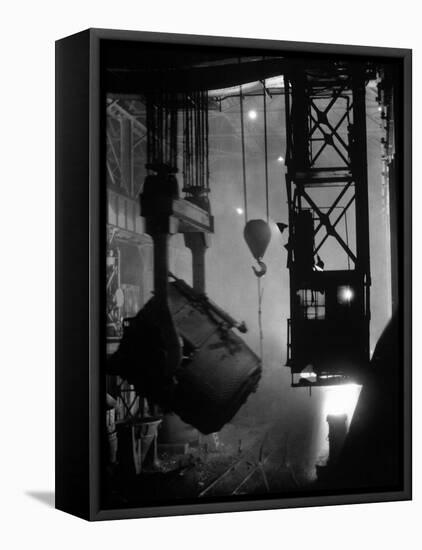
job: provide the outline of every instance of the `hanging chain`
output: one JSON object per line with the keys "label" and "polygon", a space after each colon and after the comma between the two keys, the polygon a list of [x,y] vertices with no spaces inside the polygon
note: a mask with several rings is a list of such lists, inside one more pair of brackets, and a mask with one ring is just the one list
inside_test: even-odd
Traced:
{"label": "hanging chain", "polygon": [[260,350],[260,354],[261,364],[263,360],[263,340],[264,340],[262,324],[262,301],[264,289],[261,290],[261,278],[257,276],[258,296],[258,316],[259,336]]}
{"label": "hanging chain", "polygon": [[185,138],[183,144],[184,173],[183,186],[187,198],[205,198],[209,190],[209,147],[208,134],[209,130],[208,121],[208,92],[204,91],[186,93],[181,99],[184,116],[183,120],[184,134]]}
{"label": "hanging chain", "polygon": [[[243,104],[244,98],[241,84],[240,87],[240,112],[241,134],[242,158],[243,191],[244,193],[244,207],[245,225],[248,221],[247,183],[246,174],[245,134],[244,123],[244,111]],[[262,323],[262,310],[263,288],[261,288],[261,280],[266,272],[266,266],[260,258],[258,262],[260,269],[252,268],[257,278],[258,296],[258,316],[259,338],[260,356],[261,364],[263,360],[264,345],[263,344],[264,337]],[[267,223],[269,223],[269,188],[268,165],[268,150],[267,127],[267,107],[265,81],[263,81],[264,93],[263,99],[264,115],[264,140],[265,162],[265,186],[266,208],[266,213]]]}
{"label": "hanging chain", "polygon": [[245,144],[244,122],[243,105],[243,99],[242,86],[240,86],[240,109],[241,133],[242,155],[243,182],[244,200],[244,204],[245,224],[248,220],[247,201],[247,184],[246,179]]}
{"label": "hanging chain", "polygon": [[263,95],[264,117],[264,140],[265,162],[265,180],[266,202],[266,208],[267,224],[269,221],[269,190],[268,167],[268,158],[267,135],[267,107],[266,94],[265,79],[263,82],[264,93]]}
{"label": "hanging chain", "polygon": [[160,91],[153,91],[147,95],[146,100],[147,130],[147,165],[148,169],[155,169],[159,166],[165,166],[172,172],[177,172],[177,109],[172,100],[171,94]]}

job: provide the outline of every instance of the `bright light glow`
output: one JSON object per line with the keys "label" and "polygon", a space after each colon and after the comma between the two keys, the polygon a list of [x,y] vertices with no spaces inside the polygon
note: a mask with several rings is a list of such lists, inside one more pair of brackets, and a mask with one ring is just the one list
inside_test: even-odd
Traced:
{"label": "bright light glow", "polygon": [[277,160],[279,161],[277,162],[283,163],[284,162],[284,158],[281,156],[279,156]]}
{"label": "bright light glow", "polygon": [[248,113],[248,115],[251,120],[255,120],[257,118],[257,114],[256,110],[250,110]]}
{"label": "bright light glow", "polygon": [[243,210],[242,208],[238,207],[237,206],[236,211],[238,215],[242,215],[244,211]]}
{"label": "bright light glow", "polygon": [[350,301],[353,297],[353,291],[349,288],[348,288],[344,290],[343,295],[343,296],[346,301]]}
{"label": "bright light glow", "polygon": [[350,303],[353,300],[354,296],[354,292],[352,288],[348,286],[342,286],[338,288],[338,300],[340,304]]}
{"label": "bright light glow", "polygon": [[311,382],[315,382],[316,380],[316,373],[314,372],[314,368],[312,364],[308,364],[301,372],[300,374],[300,378],[306,379],[310,381]]}
{"label": "bright light glow", "polygon": [[324,415],[324,419],[328,415],[337,415],[346,414],[348,418],[348,423],[349,425],[353,416],[357,401],[361,390],[361,386],[356,384],[342,384],[344,385],[333,386],[325,388]]}
{"label": "bright light glow", "polygon": [[312,372],[301,372],[300,377],[303,378],[309,379],[316,378],[316,373]]}
{"label": "bright light glow", "polygon": [[380,112],[382,112],[382,108],[380,105],[378,108],[379,113]]}
{"label": "bright light glow", "polygon": [[265,85],[267,89],[270,88],[280,88],[278,89],[284,88],[285,85],[283,76],[275,76],[277,77],[272,77],[265,79]]}

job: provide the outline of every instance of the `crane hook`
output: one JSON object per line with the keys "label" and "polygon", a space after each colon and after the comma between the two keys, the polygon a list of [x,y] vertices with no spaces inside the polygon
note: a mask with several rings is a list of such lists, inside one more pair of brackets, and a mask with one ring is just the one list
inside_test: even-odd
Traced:
{"label": "crane hook", "polygon": [[267,270],[267,266],[266,265],[262,260],[258,259],[257,262],[260,268],[259,270],[252,266],[254,273],[257,277],[261,277],[265,275]]}

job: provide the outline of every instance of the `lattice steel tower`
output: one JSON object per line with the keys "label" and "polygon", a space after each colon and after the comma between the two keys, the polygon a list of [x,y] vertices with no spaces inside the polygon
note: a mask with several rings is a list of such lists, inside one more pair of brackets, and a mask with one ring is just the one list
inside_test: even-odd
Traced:
{"label": "lattice steel tower", "polygon": [[369,364],[370,276],[366,117],[365,98],[367,80],[374,77],[371,66],[358,63],[320,63],[305,62],[296,64],[285,75],[286,129],[287,133],[286,180],[289,214],[288,266],[290,273],[290,318],[288,322],[288,355],[287,364],[291,369],[293,386],[310,384],[325,385],[359,380]]}

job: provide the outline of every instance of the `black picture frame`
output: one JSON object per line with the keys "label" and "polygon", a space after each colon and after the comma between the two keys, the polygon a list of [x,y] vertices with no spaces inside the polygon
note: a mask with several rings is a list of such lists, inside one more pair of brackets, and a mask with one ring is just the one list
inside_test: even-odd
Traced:
{"label": "black picture frame", "polygon": [[[88,520],[101,520],[208,513],[405,500],[412,498],[411,455],[411,189],[412,139],[412,51],[404,49],[186,35],[98,29],[89,29],[56,42],[56,508]],[[103,284],[102,261],[104,250],[102,238],[105,217],[104,194],[101,190],[101,160],[104,154],[101,138],[103,120],[101,110],[103,89],[101,59],[103,44],[112,41],[184,45],[192,47],[220,47],[259,51],[280,51],[292,54],[385,58],[395,63],[401,83],[402,159],[400,170],[403,192],[398,208],[397,236],[399,252],[400,332],[402,340],[403,378],[402,422],[403,435],[402,458],[403,484],[399,490],[369,493],[327,494],[281,498],[249,498],[233,501],[177,504],[161,503],[154,506],[112,509],[102,509],[100,489],[101,407],[100,396],[103,388],[100,373],[103,304],[101,290]]]}

